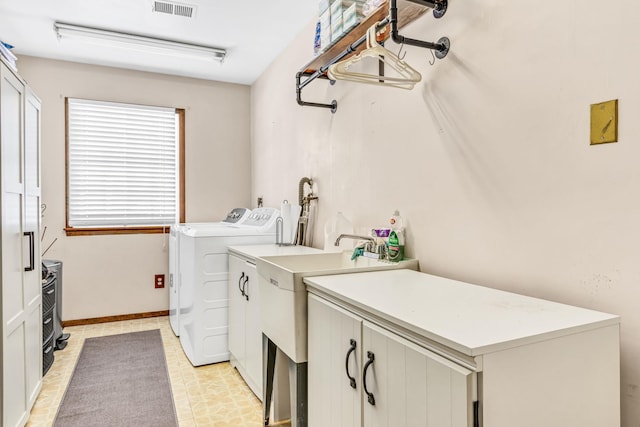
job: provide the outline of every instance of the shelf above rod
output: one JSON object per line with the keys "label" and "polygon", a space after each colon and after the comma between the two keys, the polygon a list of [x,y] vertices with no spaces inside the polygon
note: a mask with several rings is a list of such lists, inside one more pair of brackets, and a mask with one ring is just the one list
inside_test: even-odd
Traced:
{"label": "shelf above rod", "polygon": [[[366,41],[366,34],[360,38],[356,41],[348,46],[340,54],[333,58],[324,65],[314,72],[303,82],[301,84],[300,88],[303,88],[309,83],[316,78],[323,76],[331,65],[342,60],[344,58],[352,53],[356,52],[357,48],[361,45]],[[381,29],[390,22],[388,17],[382,21],[378,24],[377,29]]]}
{"label": "shelf above rod", "polygon": [[[326,63],[317,70],[310,74],[306,74],[301,71],[296,74],[296,83],[297,103],[301,106],[310,106],[330,109],[332,113],[335,113],[337,109],[337,100],[332,100],[331,104],[318,103],[303,101],[301,97],[302,95],[302,89],[317,78],[326,78],[326,72],[331,65],[341,60],[352,53],[356,52],[357,48],[366,41],[366,34],[353,43],[349,45],[346,49]],[[378,24],[377,28],[380,29],[389,23],[389,18],[387,17]],[[303,81],[300,79],[304,76],[308,77]],[[330,80],[332,85],[336,81]]]}

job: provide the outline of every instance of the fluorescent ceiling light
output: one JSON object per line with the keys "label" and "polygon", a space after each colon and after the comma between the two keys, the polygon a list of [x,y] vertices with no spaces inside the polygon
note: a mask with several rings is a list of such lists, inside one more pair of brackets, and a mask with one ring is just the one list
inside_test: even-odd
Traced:
{"label": "fluorescent ceiling light", "polygon": [[169,56],[196,59],[214,60],[222,62],[225,57],[226,53],[225,49],[186,43],[131,34],[74,25],[56,22],[54,26],[58,39],[76,39],[103,46],[116,47],[136,50],[142,52],[154,53]]}

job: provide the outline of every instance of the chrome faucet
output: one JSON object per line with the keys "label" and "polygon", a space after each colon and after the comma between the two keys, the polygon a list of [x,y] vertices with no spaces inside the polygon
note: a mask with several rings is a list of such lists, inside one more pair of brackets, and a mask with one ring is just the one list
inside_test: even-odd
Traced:
{"label": "chrome faucet", "polygon": [[371,237],[351,234],[340,234],[333,245],[339,246],[340,242],[342,238],[348,238],[356,240],[366,240],[367,242],[365,248],[366,251],[371,252],[375,252],[376,244],[375,240]]}

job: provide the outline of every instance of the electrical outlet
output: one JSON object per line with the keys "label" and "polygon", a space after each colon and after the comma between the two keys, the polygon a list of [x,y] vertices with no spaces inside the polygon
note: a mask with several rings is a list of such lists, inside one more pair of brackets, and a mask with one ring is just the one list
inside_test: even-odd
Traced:
{"label": "electrical outlet", "polygon": [[155,288],[164,288],[165,280],[165,275],[163,274],[156,274],[154,284],[155,282]]}

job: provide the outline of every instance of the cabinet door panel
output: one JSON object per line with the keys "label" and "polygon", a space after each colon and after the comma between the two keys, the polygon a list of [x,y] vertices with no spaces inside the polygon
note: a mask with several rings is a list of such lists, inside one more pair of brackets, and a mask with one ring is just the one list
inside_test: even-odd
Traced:
{"label": "cabinet door panel", "polygon": [[[309,295],[308,300],[308,414],[309,426],[351,427],[361,425],[361,327],[362,321],[357,317],[313,295]],[[348,362],[350,375],[356,378],[356,389],[352,388],[346,372],[347,354],[351,347],[351,340],[355,341],[356,348],[349,355]]]}
{"label": "cabinet door panel", "polygon": [[260,298],[256,265],[245,261],[244,265],[248,280],[245,287],[245,292],[249,298],[246,302],[245,325],[245,344],[246,370],[248,377],[247,382],[259,399],[262,399],[262,334],[260,322]]}
{"label": "cabinet door panel", "polygon": [[2,142],[0,159],[2,159],[2,184],[5,191],[15,193],[23,193],[23,134],[22,129],[23,123],[23,113],[24,87],[18,79],[1,64],[1,75],[0,92],[1,96],[0,109],[1,118],[0,135]]}
{"label": "cabinet door panel", "polygon": [[33,270],[23,272],[24,292],[27,316],[26,323],[26,390],[29,409],[33,406],[41,387],[42,373],[42,319],[41,245],[40,235],[39,231],[41,227],[40,192],[40,103],[31,90],[27,87],[25,102],[25,154],[24,158],[25,164],[24,231],[33,232],[35,237],[31,242],[27,242],[27,258],[22,261],[25,266],[32,261]]}
{"label": "cabinet door panel", "polygon": [[22,232],[22,211],[23,195],[4,192],[2,197],[2,303],[5,335],[11,332],[16,326],[24,321],[24,314],[25,305],[23,287],[23,250],[27,241]]}
{"label": "cabinet door panel", "polygon": [[472,372],[446,359],[408,341],[390,332],[365,321],[363,325],[363,353],[365,361],[370,350],[374,355],[374,362],[366,374],[367,389],[375,396],[375,405],[371,405],[364,396],[364,424],[368,427],[388,426],[465,427],[472,425]]}
{"label": "cabinet door panel", "polygon": [[240,289],[246,274],[243,270],[245,265],[245,261],[233,255],[229,255],[229,274],[228,285],[229,307],[229,351],[240,364],[244,365],[245,355],[245,332],[245,301]]}
{"label": "cabinet door panel", "polygon": [[25,190],[28,195],[40,196],[40,102],[28,87],[26,93],[25,112],[25,131],[24,135],[25,145],[24,153],[25,159]]}
{"label": "cabinet door panel", "polygon": [[7,335],[4,348],[3,367],[4,374],[3,378],[4,386],[4,405],[3,426],[12,427],[23,425],[28,415],[25,376],[25,365],[26,361],[25,344],[25,323],[23,322],[8,335]]}

